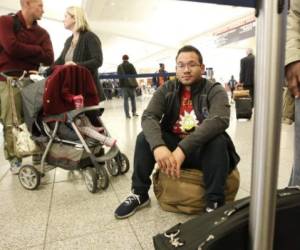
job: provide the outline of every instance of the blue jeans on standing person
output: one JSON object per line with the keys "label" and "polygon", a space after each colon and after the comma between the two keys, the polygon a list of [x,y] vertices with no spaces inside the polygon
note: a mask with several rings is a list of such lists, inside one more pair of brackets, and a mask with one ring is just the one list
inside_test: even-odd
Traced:
{"label": "blue jeans on standing person", "polygon": [[289,183],[290,186],[300,185],[300,153],[299,155],[300,149],[300,99],[295,99],[295,122],[294,126],[295,132],[294,130],[295,135],[294,146],[294,160],[292,172]]}
{"label": "blue jeans on standing person", "polygon": [[136,113],[136,107],[135,92],[135,88],[132,88],[126,87],[121,90],[123,90],[124,106],[125,114],[127,118],[130,118],[129,109],[129,103],[128,99],[130,98],[131,103],[132,113],[134,116]]}

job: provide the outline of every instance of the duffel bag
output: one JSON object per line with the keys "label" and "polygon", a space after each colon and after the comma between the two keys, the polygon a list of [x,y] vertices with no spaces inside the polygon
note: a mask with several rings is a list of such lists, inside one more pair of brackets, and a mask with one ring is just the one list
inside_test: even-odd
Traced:
{"label": "duffel bag", "polygon": [[[180,212],[188,214],[195,214],[199,213],[203,211],[206,205],[205,196],[205,188],[203,179],[203,175],[202,171],[195,169],[185,169],[180,171],[180,178],[176,178],[176,179],[168,177],[167,175],[157,169],[152,176],[154,192],[159,203],[159,204],[164,210],[172,212]],[[233,201],[237,193],[239,187],[240,181],[239,171],[235,168],[228,176],[225,187],[226,202]]]}
{"label": "duffel bag", "polygon": [[247,90],[241,89],[243,90],[234,90],[233,93],[233,97],[234,99],[244,97],[250,97],[250,92],[251,91]]}

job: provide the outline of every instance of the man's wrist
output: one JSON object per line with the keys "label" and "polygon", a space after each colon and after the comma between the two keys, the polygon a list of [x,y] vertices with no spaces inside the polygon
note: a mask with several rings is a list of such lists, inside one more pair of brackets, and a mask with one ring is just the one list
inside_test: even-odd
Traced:
{"label": "man's wrist", "polygon": [[166,145],[164,144],[161,144],[157,145],[152,148],[152,152],[153,152],[157,149],[161,147],[166,147]]}

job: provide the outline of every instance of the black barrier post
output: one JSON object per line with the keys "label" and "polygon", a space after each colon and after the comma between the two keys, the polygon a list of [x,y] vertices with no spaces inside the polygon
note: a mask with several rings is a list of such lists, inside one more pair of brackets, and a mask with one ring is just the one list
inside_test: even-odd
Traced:
{"label": "black barrier post", "polygon": [[207,3],[211,3],[225,5],[230,5],[244,7],[256,7],[256,3],[259,1],[251,0],[213,0],[209,1],[205,0],[182,0],[185,1],[200,2]]}
{"label": "black barrier post", "polygon": [[170,72],[166,73],[151,73],[133,74],[129,74],[119,75],[116,73],[103,73],[99,75],[99,79],[115,79],[132,78],[151,78],[161,76],[168,77],[172,76],[176,76],[176,73],[174,72]]}

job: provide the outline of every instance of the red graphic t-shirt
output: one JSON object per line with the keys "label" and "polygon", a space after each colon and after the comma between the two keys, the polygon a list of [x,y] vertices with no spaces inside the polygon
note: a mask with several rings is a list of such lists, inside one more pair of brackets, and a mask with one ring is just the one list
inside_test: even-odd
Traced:
{"label": "red graphic t-shirt", "polygon": [[194,130],[196,126],[198,126],[199,122],[195,114],[192,104],[191,93],[190,89],[184,88],[184,89],[181,96],[180,110],[179,114],[179,118],[174,125],[172,131],[177,134],[178,134],[183,137],[187,135]]}

